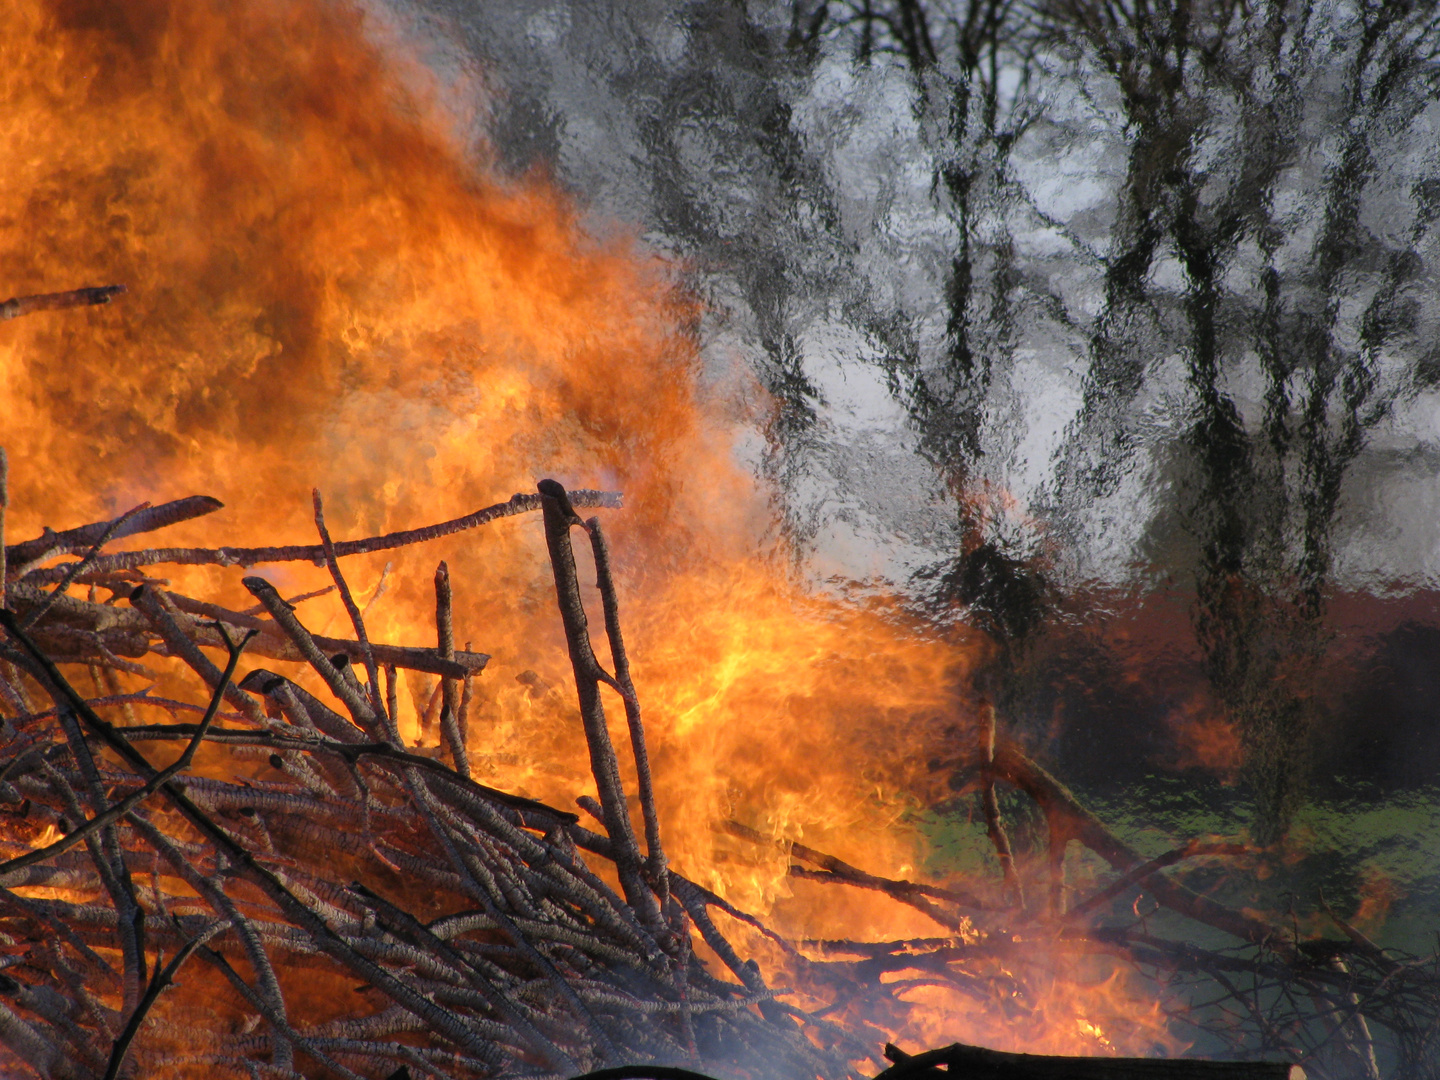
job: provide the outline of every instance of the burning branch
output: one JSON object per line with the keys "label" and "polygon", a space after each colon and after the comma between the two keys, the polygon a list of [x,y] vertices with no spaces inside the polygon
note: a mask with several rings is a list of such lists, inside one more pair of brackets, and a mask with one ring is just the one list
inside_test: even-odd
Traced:
{"label": "burning branch", "polygon": [[[326,564],[323,545],[287,545],[255,548],[173,548],[117,553],[95,561],[90,573],[101,575],[161,564],[237,566],[248,567],[265,563],[306,562],[319,566]],[[341,541],[334,545],[336,558],[367,554],[427,542],[477,527],[495,520],[539,509],[543,495],[518,493],[506,502],[493,505],[466,516],[433,525],[355,541]],[[622,499],[617,493],[585,490],[568,493],[573,506],[619,508]],[[28,575],[37,584],[59,580],[64,574],[62,567]]]}
{"label": "burning branch", "polygon": [[41,311],[107,304],[116,296],[128,290],[124,285],[97,286],[62,292],[15,297],[0,303],[0,322]]}

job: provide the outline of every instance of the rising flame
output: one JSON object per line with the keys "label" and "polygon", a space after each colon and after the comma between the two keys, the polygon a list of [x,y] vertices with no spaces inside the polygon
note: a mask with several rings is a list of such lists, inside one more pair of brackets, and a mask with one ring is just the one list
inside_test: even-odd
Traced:
{"label": "rising flame", "polygon": [[[925,636],[885,605],[858,607],[799,588],[772,533],[769,494],[736,460],[733,433],[764,398],[738,373],[703,372],[691,330],[698,312],[668,265],[614,227],[602,238],[544,175],[507,180],[484,168],[473,86],[440,77],[399,27],[343,2],[1,0],[0,78],[7,107],[1,116],[0,227],[8,295],[120,281],[131,291],[111,307],[29,316],[0,330],[0,401],[11,465],[11,539],[110,516],[141,500],[211,493],[228,504],[222,514],[167,532],[164,543],[313,543],[309,488],[320,487],[336,537],[369,535],[449,518],[533,488],[538,477],[624,491],[627,508],[604,519],[622,569],[623,615],[646,717],[670,857],[678,867],[797,936],[895,938],[936,933],[925,918],[878,895],[794,882],[778,849],[737,852],[713,828],[732,816],[771,835],[807,841],[882,876],[911,873],[924,854],[898,822],[929,794],[923,766],[959,707],[970,655],[964,645]],[[476,689],[471,754],[487,781],[565,804],[590,783],[537,520],[513,518],[445,542],[345,564],[363,599],[391,558],[395,584],[370,612],[371,637],[410,644],[434,640],[428,581],[443,556],[455,579],[457,639],[495,656]],[[917,985],[913,1039],[1090,1053],[1147,1050],[1159,1026],[1137,992],[1100,971],[1057,973],[1051,1000],[1016,1002],[1017,1024],[997,1026],[953,994]],[[238,568],[173,569],[177,589],[248,607]],[[402,730],[413,738],[431,683],[417,677],[401,696]],[[262,569],[289,593],[323,584],[319,569],[290,565]],[[301,609],[314,630],[348,634],[340,608],[325,599]]]}

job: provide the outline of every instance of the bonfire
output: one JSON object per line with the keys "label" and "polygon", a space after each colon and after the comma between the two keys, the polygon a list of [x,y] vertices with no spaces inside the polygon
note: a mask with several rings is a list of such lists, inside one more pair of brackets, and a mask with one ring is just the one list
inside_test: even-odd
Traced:
{"label": "bonfire", "polygon": [[[1001,730],[990,707],[956,721],[953,757],[934,766],[970,779],[995,851],[996,878],[961,886],[878,876],[808,845],[728,818],[711,823],[717,836],[787,860],[792,878],[878,894],[925,916],[937,929],[930,938],[792,940],[668,860],[602,520],[580,510],[622,508],[620,494],[543,482],[536,491],[449,522],[355,541],[333,541],[315,492],[316,545],[106,550],[111,542],[202,517],[222,504],[196,496],[2,547],[0,787],[0,1043],[4,1074],[67,1078],[169,1075],[535,1077],[670,1075],[683,1068],[728,1077],[857,1078],[887,1067],[892,1080],[951,1075],[1030,1076],[1287,1077],[1298,1058],[1317,1076],[1379,1076],[1374,1025],[1383,1025],[1399,1076],[1434,1076],[1440,985],[1434,962],[1388,953],[1328,907],[1328,935],[1221,906],[1169,872],[1191,860],[1244,855],[1237,845],[1193,841],[1155,859],[1131,849]],[[340,561],[352,556],[426,543],[507,517],[540,514],[595,793],[575,799],[582,814],[477,781],[471,769],[473,692],[489,657],[455,645],[450,574],[442,561],[435,574],[435,646],[374,642]],[[900,1033],[945,1034],[913,1016],[915,989],[934,986],[1023,1033],[1052,983],[1095,973],[1148,980],[1166,1023],[1203,1026],[1237,1061],[1120,1058],[1103,1030],[1091,1059],[1000,1054],[961,1045],[911,1056],[889,1042]],[[247,567],[288,563],[324,565],[352,633],[325,637],[306,627],[306,594],[285,598],[265,576],[242,578],[256,605],[240,611],[170,589],[160,565]],[[1021,790],[1044,816],[1052,859],[1022,867],[1012,850],[996,786]],[[413,739],[401,735],[400,671],[424,673],[438,680]],[[1075,840],[1114,870],[1104,887],[1076,897],[1062,855]],[[593,642],[571,537],[577,529],[589,540],[606,663]],[[1228,937],[1231,946],[1203,948],[1152,927],[1142,901]],[[17,299],[0,308],[6,315],[110,300],[114,288]],[[192,673],[188,700],[155,694],[156,667],[181,664]],[[624,738],[613,736],[605,701],[624,715]],[[1135,912],[1123,925],[1102,919],[1120,906]]]}

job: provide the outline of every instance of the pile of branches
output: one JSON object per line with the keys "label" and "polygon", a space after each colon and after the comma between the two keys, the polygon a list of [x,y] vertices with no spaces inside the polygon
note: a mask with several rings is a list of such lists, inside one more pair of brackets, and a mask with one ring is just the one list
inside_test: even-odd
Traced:
{"label": "pile of branches", "polygon": [[[31,1073],[58,1079],[147,1075],[201,1065],[251,1076],[333,1076],[556,1077],[637,1062],[693,1064],[726,1075],[858,1076],[884,1040],[874,1022],[904,1026],[904,990],[929,980],[1025,1019],[1027,964],[1060,950],[1116,956],[1175,988],[1187,978],[1226,988],[1218,1009],[1177,1011],[1177,1021],[1211,1025],[1239,1057],[1298,1056],[1320,1077],[1374,1072],[1373,1022],[1401,1034],[1402,1075],[1419,1076],[1432,1056],[1440,996],[1435,968],[1382,951],[1336,915],[1343,937],[1306,941],[1192,892],[1163,871],[1212,847],[1194,844],[1148,861],[1122,843],[1056,779],[998,733],[987,709],[973,746],[943,767],[973,774],[1004,875],[995,896],[879,877],[800,843],[781,841],[795,878],[879,891],[935,920],[945,936],[896,942],[788,941],[667,865],[605,538],[598,517],[581,520],[576,507],[618,506],[618,496],[542,482],[540,490],[440,526],[334,544],[316,494],[317,545],[280,548],[156,549],[105,555],[105,543],[216,510],[214,499],[188,499],[8,547],[0,652],[0,813],[5,813],[0,868],[0,1044]],[[570,812],[474,782],[464,748],[470,684],[488,657],[454,649],[448,572],[436,573],[437,648],[373,643],[337,560],[428,539],[540,509],[598,797],[577,800],[604,831],[588,829]],[[143,571],[159,563],[239,565],[301,559],[326,565],[353,624],[354,639],[318,638],[265,578],[243,578],[257,606],[238,612],[168,590]],[[1027,792],[1045,813],[1053,853],[1074,838],[1105,857],[1120,874],[1099,893],[1073,903],[1056,858],[1044,903],[1027,902],[994,789],[1000,781]],[[1239,939],[1236,950],[1208,951],[1148,932],[1146,922],[1097,930],[1091,916],[1142,887],[1161,904]],[[445,757],[405,746],[396,726],[398,669],[437,674]],[[716,927],[716,909],[765,936],[815,1012],[790,1004]],[[145,657],[179,658],[209,689],[208,707],[124,688]],[[612,667],[602,667],[592,647],[570,539],[577,526],[589,536]],[[602,685],[617,694],[626,714],[642,826],[633,825],[600,695]],[[302,662],[329,692],[326,701],[264,666],[235,679],[243,658]],[[191,767],[202,744],[234,759],[231,779],[212,760],[201,777]],[[754,848],[777,842],[735,820],[718,828]],[[989,1069],[996,1076],[1067,1075],[1041,1070],[1032,1059]],[[96,693],[83,695],[60,666],[86,665]],[[720,978],[693,950],[697,937],[726,970]],[[915,1075],[934,1080],[949,1060],[937,1058]],[[170,723],[141,723],[139,711],[168,711]],[[1163,1062],[1156,1078],[1195,1075]],[[93,588],[88,601],[66,592],[76,583]],[[165,994],[188,964],[185,990]],[[311,985],[337,989],[317,1004]]]}
{"label": "pile of branches", "polygon": [[[1128,846],[998,728],[991,709],[955,735],[953,757],[934,763],[975,790],[1000,869],[999,888],[982,893],[879,877],[798,842],[778,840],[796,879],[878,891],[927,915],[943,933],[904,941],[789,941],[667,865],[603,528],[576,508],[619,506],[619,496],[541,482],[538,491],[442,524],[356,541],[332,543],[316,494],[317,545],[154,549],[106,553],[106,544],[214,512],[217,500],[188,498],[0,548],[0,1073],[63,1079],[158,1075],[202,1066],[241,1076],[565,1077],[592,1070],[661,1077],[681,1063],[729,1076],[857,1077],[881,1060],[882,1030],[904,1027],[909,988],[941,984],[1020,1026],[1056,955],[1103,956],[1150,976],[1177,1026],[1190,1025],[1234,1058],[1299,1060],[1316,1079],[1440,1077],[1440,963],[1382,949],[1322,903],[1335,933],[1316,937],[1218,904],[1171,873],[1191,858],[1235,854],[1233,846],[1190,843],[1152,859]],[[577,800],[603,831],[586,828],[575,814],[475,782],[464,738],[472,684],[489,657],[455,648],[447,568],[436,572],[436,648],[373,643],[338,560],[423,542],[538,509],[544,530],[598,798]],[[241,612],[174,592],[148,571],[163,564],[241,566],[291,561],[326,565],[352,623],[354,638],[317,637],[266,579],[243,579],[257,605]],[[890,1047],[891,1080],[939,1080],[946,1075],[1223,1077],[1287,1075],[1202,1062],[1095,1066],[952,1047],[909,1058]],[[444,756],[405,746],[396,722],[399,669],[435,674]],[[997,794],[1000,783],[1026,793],[1045,820],[1048,859],[1037,875],[1013,853]],[[592,646],[570,538],[578,526],[589,538],[612,666],[602,666]],[[188,666],[207,689],[208,706],[136,690],[159,656]],[[1076,899],[1065,881],[1065,847],[1073,839],[1105,859],[1117,876],[1090,896]],[[600,694],[605,686],[624,707],[641,824],[634,824]],[[799,995],[770,983],[715,925],[717,909],[770,950]],[[1230,948],[1200,948],[1139,913],[1138,893],[1162,909],[1231,938]],[[0,317],[111,299],[110,288],[5,301]],[[235,678],[246,656],[305,666],[321,700],[292,677],[259,666]],[[734,820],[716,828],[756,850],[778,841]],[[4,541],[5,461],[0,450],[0,541]],[[94,693],[81,693],[72,678],[87,668]],[[191,768],[205,746],[205,776]]]}
{"label": "pile of branches", "polygon": [[[565,1076],[624,1062],[695,1062],[728,1074],[846,1075],[873,1051],[852,1034],[785,1003],[717,929],[710,910],[730,905],[665,864],[637,700],[628,670],[607,550],[598,518],[581,521],[575,507],[615,505],[619,497],[543,483],[539,491],[437,527],[347,544],[331,542],[316,495],[317,546],[285,549],[160,550],[104,555],[105,542],[216,509],[214,500],[189,499],[9,547],[0,656],[3,845],[17,854],[0,864],[0,1042],[12,1059],[0,1072],[68,1078],[152,1075],[201,1065],[245,1075],[377,1077],[403,1067],[417,1077]],[[587,830],[574,814],[476,783],[469,775],[463,728],[471,680],[488,658],[453,649],[447,573],[437,574],[437,649],[373,643],[337,561],[541,507],[599,800],[581,799],[606,832]],[[244,564],[281,559],[315,560],[327,565],[354,626],[353,640],[317,638],[266,579],[245,577],[257,609],[233,612],[165,589],[139,571],[159,562]],[[446,760],[404,745],[396,725],[397,668],[441,675]],[[208,708],[126,690],[117,681],[147,655],[180,658],[210,689]],[[640,782],[644,845],[632,825],[598,689],[604,683],[623,699]],[[576,525],[590,535],[614,671],[601,668],[591,645],[569,536]],[[257,667],[236,682],[238,664],[251,654],[307,664],[331,694],[328,704],[285,675]],[[191,766],[202,743],[234,755],[236,778],[196,775]],[[87,664],[103,692],[86,697],[61,668]],[[191,1002],[196,965],[213,972],[214,993]],[[693,951],[696,935],[729,971],[718,978]],[[76,582],[111,591],[110,603],[66,594]],[[141,723],[136,712],[160,708],[186,719]],[[69,551],[82,557],[56,568],[37,565]],[[190,991],[165,993],[184,969]],[[273,779],[255,779],[257,754]],[[340,991],[316,1003],[315,985]],[[223,649],[223,669],[205,653]]]}

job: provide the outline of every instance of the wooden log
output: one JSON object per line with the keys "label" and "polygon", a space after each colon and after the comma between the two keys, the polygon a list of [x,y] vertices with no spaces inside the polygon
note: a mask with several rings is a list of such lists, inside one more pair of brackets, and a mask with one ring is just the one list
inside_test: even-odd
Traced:
{"label": "wooden log", "polygon": [[1009,1053],[959,1043],[910,1056],[892,1045],[885,1046],[886,1057],[896,1064],[878,1075],[875,1080],[1093,1080],[1305,1080],[1305,1072],[1299,1065],[1283,1062],[1156,1058],[1078,1057]]}

